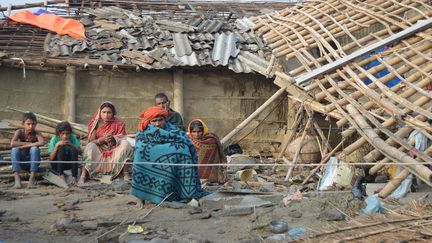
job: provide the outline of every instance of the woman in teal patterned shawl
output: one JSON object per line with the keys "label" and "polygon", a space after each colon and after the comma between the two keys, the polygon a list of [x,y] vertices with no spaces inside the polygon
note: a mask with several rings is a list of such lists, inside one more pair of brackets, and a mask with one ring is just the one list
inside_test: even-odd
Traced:
{"label": "woman in teal patterned shawl", "polygon": [[[197,156],[193,145],[185,133],[165,120],[169,116],[167,111],[157,106],[152,106],[141,114],[142,119],[138,127],[139,130],[136,135],[131,194],[138,199],[137,207],[142,207],[145,200],[158,204],[167,197],[166,201],[173,201],[184,202],[204,196],[205,192],[202,191],[197,166],[170,166],[166,164],[184,164],[191,165],[198,164],[197,160]],[[138,162],[153,162],[158,164],[144,164]]]}

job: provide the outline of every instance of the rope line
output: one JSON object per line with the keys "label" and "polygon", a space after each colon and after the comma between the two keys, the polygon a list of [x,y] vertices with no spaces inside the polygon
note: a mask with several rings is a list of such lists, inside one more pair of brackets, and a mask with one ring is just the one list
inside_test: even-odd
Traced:
{"label": "rope line", "polygon": [[[287,164],[269,163],[265,163],[233,164],[170,164],[154,162],[97,162],[75,161],[21,161],[18,163],[23,164],[36,162],[41,164],[62,163],[67,164],[71,163],[88,164],[127,164],[134,165],[132,164],[153,165],[176,166],[182,166],[201,167],[222,166],[226,167],[255,166],[268,166],[295,167],[299,166],[308,167],[322,166],[324,164],[318,163],[305,163]],[[432,161],[430,162],[417,162],[413,163],[393,162],[383,163],[383,165],[432,165]],[[362,163],[362,162],[349,163],[341,162],[335,166],[346,165],[375,165],[381,163],[366,162]],[[12,164],[12,161],[0,161],[0,166],[3,162],[3,164]]]}

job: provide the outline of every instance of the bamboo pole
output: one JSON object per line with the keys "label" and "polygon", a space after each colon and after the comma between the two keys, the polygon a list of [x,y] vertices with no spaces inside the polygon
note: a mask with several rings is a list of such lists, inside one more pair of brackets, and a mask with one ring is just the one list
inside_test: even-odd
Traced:
{"label": "bamboo pole", "polygon": [[[385,157],[385,158],[378,162],[373,166],[369,169],[369,174],[372,175],[373,175],[379,172],[385,165],[385,163],[387,163],[391,161],[389,158]],[[432,151],[432,146],[429,147],[429,148],[425,150],[426,155],[427,154],[430,154]],[[411,141],[412,146],[413,145],[415,144],[415,140]],[[405,149],[402,147],[400,147],[399,150],[402,151]]]}
{"label": "bamboo pole", "polygon": [[[377,159],[381,154],[377,149],[373,150],[364,157],[364,160],[367,162],[371,162]],[[395,134],[400,137],[404,138],[409,135],[409,134],[413,129],[412,127],[406,126],[407,127],[400,128]],[[389,139],[386,140],[386,143],[392,146],[396,145],[396,142],[389,138]],[[417,116],[416,119],[421,120],[425,120],[425,117],[421,116]]]}
{"label": "bamboo pole", "polygon": [[[273,38],[277,36],[275,33],[271,32],[271,28],[268,27],[263,24],[259,24],[253,28],[256,30],[260,29],[259,30],[263,39],[269,40],[269,41]],[[331,8],[328,6],[321,6],[324,5],[322,2],[318,4],[319,7],[325,11],[327,11]],[[330,3],[336,7],[337,7],[341,5],[339,1],[333,1]],[[291,12],[291,16],[294,17],[294,11],[298,8],[295,7],[287,10]],[[307,20],[307,18],[303,16],[299,16],[298,18],[300,21],[305,20]],[[309,13],[314,14],[320,14],[317,10],[313,10]],[[286,17],[288,17],[288,14],[278,13],[278,15]],[[279,31],[284,31],[284,29],[282,28],[277,28],[279,26],[276,26],[276,30]],[[304,6],[305,8],[309,7],[309,4],[308,4]],[[339,17],[339,20],[342,20],[344,18]],[[318,15],[319,18],[323,15]],[[267,16],[262,16],[265,17],[270,18]],[[311,9],[306,9],[309,10]],[[337,13],[340,14],[342,13]]]}
{"label": "bamboo pole", "polygon": [[[54,127],[59,123],[62,121],[55,119],[43,115],[37,114],[39,113],[34,113],[37,118],[40,119],[40,122],[46,121],[50,124],[55,124]],[[84,125],[76,123],[70,123],[73,129],[77,131],[78,132],[85,134],[87,133],[87,129],[84,126]],[[26,113],[30,111],[26,111],[18,109],[11,107],[7,107],[7,109],[15,111],[22,113]]]}
{"label": "bamboo pole", "polygon": [[279,159],[282,158],[282,157],[291,141],[294,137],[296,133],[297,128],[302,120],[303,118],[303,110],[304,108],[302,104],[301,106],[297,112],[295,118],[295,120],[291,127],[289,131],[290,133],[283,146],[277,158]]}
{"label": "bamboo pole", "polygon": [[[426,41],[426,43],[418,47],[414,50],[410,50],[401,55],[405,58],[410,58],[417,55],[417,51],[422,52],[432,48],[432,43]],[[385,64],[380,64],[368,70],[369,74],[374,74],[383,70],[387,68]],[[384,84],[395,78],[397,76],[393,73],[390,73],[379,79],[380,82]],[[397,56],[387,61],[387,64],[393,66],[401,62],[404,62],[402,58]],[[411,62],[416,65],[422,65],[428,61],[423,57],[418,57]],[[405,73],[411,71],[412,67],[405,65],[395,70],[399,73]],[[352,93],[352,97],[357,99],[361,96],[361,92],[357,91]],[[367,86],[372,89],[376,89],[377,87],[375,83],[372,83]],[[343,105],[347,104],[346,100],[342,99],[338,100],[339,104]],[[368,76],[365,74],[360,74],[357,76],[361,79],[364,79]],[[328,105],[328,110],[334,109],[334,105]]]}
{"label": "bamboo pole", "polygon": [[[358,109],[363,113],[366,118],[370,121],[377,127],[378,127],[379,131],[382,132],[391,138],[396,141],[407,149],[411,149],[413,147],[407,143],[402,139],[395,135],[385,128],[384,127],[380,127],[380,123],[371,115],[358,103],[353,99],[344,93],[341,89],[337,88],[339,94],[341,95],[349,101],[351,105],[355,106],[357,110]],[[347,70],[351,75],[354,80],[358,83],[361,83],[362,81],[357,79],[354,73],[350,73],[353,71]],[[419,157],[423,158],[425,160],[432,160],[430,157],[422,153],[419,153]],[[336,83],[330,78],[328,78],[328,80],[332,85],[336,87]],[[344,75],[342,75],[344,79],[351,83]],[[354,84],[350,84],[355,88],[356,88]],[[366,96],[369,93],[365,93]],[[370,130],[372,129],[368,129],[366,130]],[[362,137],[365,138],[365,136]],[[364,128],[366,127],[361,127]]]}
{"label": "bamboo pole", "polygon": [[286,88],[282,87],[284,88],[281,88],[266,101],[256,110],[248,117],[242,122],[234,129],[224,137],[221,140],[221,144],[223,145],[227,143],[232,137],[240,131],[256,117],[266,108],[275,100],[281,96],[285,91]]}
{"label": "bamboo pole", "polygon": [[409,170],[405,169],[403,169],[397,176],[389,181],[381,190],[378,195],[382,198],[386,198],[389,195],[396,189],[399,187],[403,180],[405,180],[410,174]]}
{"label": "bamboo pole", "polygon": [[[350,17],[350,22],[346,24],[346,29],[352,32],[356,31],[361,27],[356,23],[363,23],[363,26],[374,24],[374,20],[369,17],[365,16],[357,11],[352,10],[347,12],[347,14],[355,14]],[[267,42],[272,43],[270,46],[273,49],[277,50],[278,52],[283,50],[283,46],[279,39],[277,35],[273,34],[273,36],[262,36]],[[327,25],[327,29],[338,37],[337,34],[343,32],[338,32],[338,24],[332,24],[328,26]],[[342,14],[338,16],[335,16],[335,20],[340,21],[347,20],[346,16]],[[303,16],[296,15],[291,18],[296,20],[301,21]],[[281,30],[279,29],[277,30],[284,34],[288,34],[287,31]],[[303,30],[303,31],[299,33],[306,35],[308,32]],[[388,1],[381,0],[380,2],[384,2],[388,7]],[[395,10],[400,13],[401,10],[400,8]],[[319,28],[316,26],[313,27],[317,30]],[[321,17],[318,13],[317,18]],[[306,22],[303,24],[307,24],[310,22]],[[309,45],[313,42],[308,42]],[[284,17],[285,19],[289,18]],[[286,53],[282,54],[285,55]],[[319,33],[322,34],[324,33]]]}
{"label": "bamboo pole", "polygon": [[288,181],[290,178],[295,164],[301,150],[303,145],[304,139],[307,133],[307,129],[308,130],[313,119],[313,114],[309,115],[309,118],[305,126],[305,128],[301,137],[300,141],[300,145],[296,151],[294,156],[291,162],[291,165],[288,170],[285,178],[284,181]]}
{"label": "bamboo pole", "polygon": [[[422,96],[418,99],[414,101],[414,104],[418,106],[422,106],[427,103],[430,99],[427,97]],[[396,121],[395,117],[390,117],[381,124],[386,127],[389,126],[393,125]],[[425,86],[432,81],[432,79],[428,77],[418,83],[417,86],[419,87],[423,87]],[[351,130],[347,130],[342,133],[342,136],[347,137],[351,135],[355,131]],[[375,103],[371,101],[369,101],[364,105],[365,109],[370,109]],[[404,93],[400,94],[399,96],[406,98],[408,98],[412,95],[406,95],[405,91]],[[343,124],[339,124],[340,121],[347,121],[346,118],[342,118],[344,119],[338,121],[337,124],[338,126]],[[409,109],[405,108],[404,111],[409,113]],[[400,89],[400,86],[396,86],[399,87],[396,89]],[[412,76],[408,77],[411,78],[411,77]]]}
{"label": "bamboo pole", "polygon": [[[294,57],[288,48],[286,50],[286,46],[282,45],[278,47],[275,47],[275,45],[270,45],[273,49],[273,53],[274,53],[276,57],[284,56],[288,59]],[[361,22],[367,25],[371,25],[379,22],[378,19],[370,17],[370,16],[363,17],[363,18]],[[347,28],[350,32],[354,32],[359,30],[363,27],[354,24]],[[313,39],[308,39],[306,40],[309,45],[308,47],[311,48],[316,47],[317,43],[314,43]],[[395,8],[394,14],[400,14],[408,10],[401,8]],[[338,33],[334,33],[334,37],[339,38],[344,36],[346,35],[342,32],[336,32]],[[294,47],[298,49],[305,47],[300,43],[297,42],[293,43]],[[290,21],[287,19],[281,18],[282,21]],[[333,25],[330,27],[329,25],[329,28],[333,28],[337,27]],[[329,40],[329,37],[327,37],[326,40]],[[392,25],[395,22],[393,21]],[[387,29],[391,30],[390,28]]]}
{"label": "bamboo pole", "polygon": [[[360,61],[357,65],[363,66],[375,60],[376,59],[375,55]],[[369,69],[368,72],[371,74],[375,74],[385,69],[387,67],[384,65],[378,68]],[[422,40],[420,37],[415,37],[413,38],[409,38],[408,43],[410,43],[414,44]],[[320,92],[315,95],[315,98],[319,101],[326,97],[325,96],[323,92]],[[317,86],[312,83],[304,89],[308,90],[306,91],[310,91],[313,89],[317,87]],[[400,60],[396,59],[392,61],[392,65],[395,65],[400,62],[404,61],[403,58],[404,57],[400,57],[399,56]],[[348,84],[344,83],[338,83],[338,87],[343,88],[348,87]],[[336,92],[334,88],[333,87],[328,89],[329,93],[334,93]],[[395,50],[398,50],[398,48],[403,48],[400,44],[392,48]],[[333,78],[337,78],[337,74],[331,74],[332,79]],[[408,57],[416,56],[415,51],[410,55]],[[390,79],[387,81],[383,81],[387,83]],[[409,70],[405,71],[408,72]]]}
{"label": "bamboo pole", "polygon": [[[399,161],[403,163],[407,163],[406,167],[410,170],[410,172],[415,174],[423,181],[428,185],[432,186],[431,179],[432,181],[432,172],[427,168],[421,165],[416,165],[417,161],[404,153],[395,148],[390,146],[383,141],[376,133],[369,129],[363,131],[369,142],[375,147],[381,151],[385,155],[393,160]],[[365,127],[369,126],[363,117],[359,112],[353,105],[349,104],[346,107],[349,113],[360,127]]]}

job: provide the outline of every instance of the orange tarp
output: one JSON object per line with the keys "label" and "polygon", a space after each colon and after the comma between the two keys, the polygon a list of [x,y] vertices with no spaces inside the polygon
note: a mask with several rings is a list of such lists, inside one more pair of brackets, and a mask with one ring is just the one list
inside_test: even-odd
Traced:
{"label": "orange tarp", "polygon": [[45,29],[55,32],[61,35],[68,35],[74,38],[85,40],[85,29],[82,23],[76,20],[72,19],[66,19],[61,17],[54,14],[42,14],[38,16],[29,11],[21,11],[10,15],[9,18],[17,22],[22,23],[30,24]]}

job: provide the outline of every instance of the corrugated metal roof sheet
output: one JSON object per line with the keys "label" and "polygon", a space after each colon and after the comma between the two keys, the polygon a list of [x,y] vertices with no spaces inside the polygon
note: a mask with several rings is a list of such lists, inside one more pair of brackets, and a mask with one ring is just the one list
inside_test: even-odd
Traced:
{"label": "corrugated metal roof sheet", "polygon": [[197,30],[201,32],[205,32],[212,33],[216,32],[220,30],[224,23],[222,21],[216,20],[211,20],[207,19],[203,21],[197,26]]}
{"label": "corrugated metal roof sheet", "polygon": [[273,76],[269,74],[272,72],[271,68],[271,63],[265,59],[256,55],[253,54],[247,51],[241,51],[237,58],[242,62],[242,64],[246,65],[251,69],[265,76]]}
{"label": "corrugated metal roof sheet", "polygon": [[239,51],[236,46],[237,40],[234,33],[229,33],[227,34],[223,32],[223,33],[214,35],[215,39],[214,47],[213,49],[212,56],[212,60],[215,61],[220,61],[222,65],[227,65],[230,57],[235,57],[238,55]]}
{"label": "corrugated metal roof sheet", "polygon": [[[222,21],[197,18],[192,19],[185,24],[179,22],[160,20],[156,21],[148,16],[139,17],[128,11],[122,11],[114,7],[99,9],[90,12],[100,16],[93,19],[93,24],[85,28],[90,41],[86,42],[63,36],[54,36],[50,41],[48,48],[51,56],[87,57],[109,63],[133,64],[148,69],[159,69],[170,68],[174,66],[200,66],[209,65],[216,66],[223,65],[236,72],[264,72],[267,68],[268,62],[259,56],[264,54],[270,55],[270,50],[263,49],[261,39],[251,31],[246,31],[244,25],[248,24],[247,20],[243,19],[237,24],[226,24]],[[144,56],[152,57],[154,61],[149,62]],[[240,58],[239,54],[240,50],[244,51]],[[235,26],[241,26],[240,30]],[[123,27],[117,29],[118,25]]]}
{"label": "corrugated metal roof sheet", "polygon": [[173,35],[174,47],[178,56],[183,56],[192,54],[192,49],[191,44],[186,34],[178,33],[174,33]]}
{"label": "corrugated metal roof sheet", "polygon": [[255,24],[248,18],[244,17],[241,19],[236,19],[236,20],[235,24],[238,29],[242,32],[249,31]]}
{"label": "corrugated metal roof sheet", "polygon": [[105,7],[94,9],[85,9],[85,13],[86,12],[100,18],[110,19],[113,18],[121,18],[124,14],[124,12],[131,12],[114,6],[109,6],[111,7]]}
{"label": "corrugated metal roof sheet", "polygon": [[244,64],[237,58],[235,59],[230,59],[228,64],[228,68],[233,71],[237,73],[252,73],[253,71],[250,67]]}
{"label": "corrugated metal roof sheet", "polygon": [[214,40],[214,36],[210,33],[188,33],[188,36],[191,41],[212,41]]}

